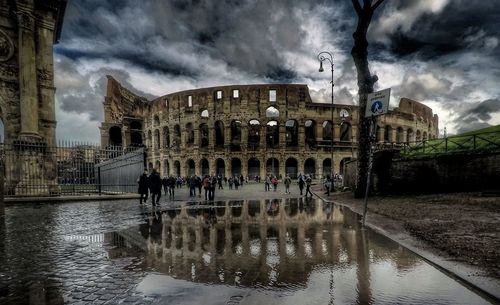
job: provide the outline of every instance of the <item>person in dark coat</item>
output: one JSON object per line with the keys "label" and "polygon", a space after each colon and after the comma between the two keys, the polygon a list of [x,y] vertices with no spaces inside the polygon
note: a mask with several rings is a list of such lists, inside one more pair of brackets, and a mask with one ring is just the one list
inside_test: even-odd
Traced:
{"label": "person in dark coat", "polygon": [[159,201],[161,197],[161,191],[162,185],[161,178],[159,174],[156,170],[157,169],[154,169],[149,177],[149,186],[151,191],[152,203],[153,206],[159,205]]}
{"label": "person in dark coat", "polygon": [[300,173],[298,179],[298,184],[300,192],[301,197],[303,195],[303,191],[305,183],[305,178]]}
{"label": "person in dark coat", "polygon": [[139,177],[138,182],[138,192],[140,195],[140,203],[141,205],[144,201],[145,204],[148,198],[148,186],[149,184],[147,171],[143,171],[145,172]]}
{"label": "person in dark coat", "polygon": [[168,192],[168,178],[166,175],[162,180],[162,186],[164,191],[164,195],[166,196]]}
{"label": "person in dark coat", "polygon": [[175,194],[176,182],[177,184],[175,177],[171,176],[170,177],[168,180],[169,195],[169,199],[174,200]]}

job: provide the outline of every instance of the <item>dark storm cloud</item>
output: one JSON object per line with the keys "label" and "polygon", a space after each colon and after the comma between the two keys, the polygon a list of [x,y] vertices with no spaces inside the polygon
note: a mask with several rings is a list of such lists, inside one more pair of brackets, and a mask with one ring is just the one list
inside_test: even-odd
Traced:
{"label": "dark storm cloud", "polygon": [[492,113],[500,113],[500,99],[489,99],[487,100],[473,104],[472,106],[463,110],[459,117],[458,117],[452,122],[457,126],[456,129],[458,134],[474,130],[489,127],[493,124],[488,123],[492,118]]}

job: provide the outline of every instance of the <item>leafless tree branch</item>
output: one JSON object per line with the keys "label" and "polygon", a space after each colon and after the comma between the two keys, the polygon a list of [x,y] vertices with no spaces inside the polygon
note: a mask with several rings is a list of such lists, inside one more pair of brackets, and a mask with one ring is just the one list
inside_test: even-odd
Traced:
{"label": "leafless tree branch", "polygon": [[356,12],[358,16],[360,16],[362,12],[362,8],[358,1],[359,0],[352,0],[353,5]]}

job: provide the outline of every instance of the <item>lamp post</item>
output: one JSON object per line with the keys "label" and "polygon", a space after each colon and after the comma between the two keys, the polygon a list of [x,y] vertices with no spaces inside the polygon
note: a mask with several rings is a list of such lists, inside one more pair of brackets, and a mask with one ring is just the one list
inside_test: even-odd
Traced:
{"label": "lamp post", "polygon": [[[334,154],[333,150],[334,130],[334,126],[333,128],[334,120],[334,99],[333,94],[334,84],[333,71],[334,73],[333,55],[329,52],[325,51],[321,51],[317,56],[318,59],[320,63],[319,73],[324,71],[323,66],[323,62],[327,60],[330,64],[331,68],[331,105],[332,103],[331,112],[331,148],[330,146],[331,152],[331,179],[333,179],[334,175]],[[333,189],[333,182],[332,184],[332,191]]]}

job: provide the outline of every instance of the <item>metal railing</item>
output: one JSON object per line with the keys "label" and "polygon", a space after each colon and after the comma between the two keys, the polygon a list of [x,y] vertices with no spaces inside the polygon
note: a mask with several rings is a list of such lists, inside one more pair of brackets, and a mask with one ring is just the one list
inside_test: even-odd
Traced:
{"label": "metal railing", "polygon": [[495,131],[491,132],[487,132],[469,135],[462,135],[430,140],[425,140],[417,142],[414,142],[404,146],[402,150],[402,154],[408,156],[417,155],[440,154],[473,151],[495,151],[500,150],[500,131]]}
{"label": "metal railing", "polygon": [[[0,157],[4,164],[5,170],[5,196],[44,196],[77,195],[137,192],[137,185],[135,181],[142,171],[144,162],[144,149],[135,147],[125,149],[120,146],[111,146],[103,148],[99,146],[85,143],[61,142],[58,146],[52,147],[42,142],[15,141],[8,144],[0,143]],[[112,180],[102,178],[107,171],[103,164],[113,167],[113,172],[116,177]],[[140,156],[124,162],[123,157],[131,154]],[[132,182],[131,178],[132,172],[123,170],[132,166],[134,169]]]}

